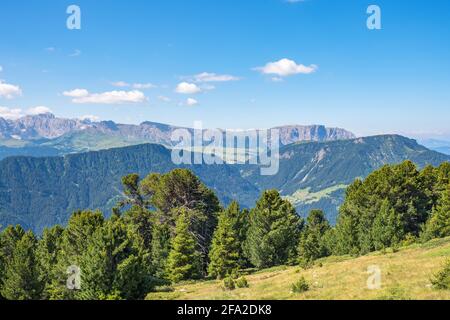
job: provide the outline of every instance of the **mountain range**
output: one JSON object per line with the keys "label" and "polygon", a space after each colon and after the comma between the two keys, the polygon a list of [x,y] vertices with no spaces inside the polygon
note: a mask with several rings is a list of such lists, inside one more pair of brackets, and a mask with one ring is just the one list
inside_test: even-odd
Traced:
{"label": "mountain range", "polygon": [[[171,140],[171,136],[174,130],[183,128],[169,125],[145,121],[139,125],[125,124],[118,124],[112,121],[106,121],[96,122],[88,120],[58,118],[50,113],[36,115],[31,115],[15,119],[8,119],[0,118],[0,159],[14,155],[37,156],[52,156],[100,150],[149,143],[164,145],[169,148],[174,146]],[[314,141],[318,142],[339,140],[355,138],[354,133],[338,128],[327,128],[321,125],[302,126],[296,125],[280,127],[280,140],[283,145],[304,141]]]}
{"label": "mountain range", "polygon": [[[371,172],[385,164],[398,163],[408,159],[422,167],[428,164],[437,165],[445,161],[450,161],[450,157],[430,150],[420,145],[414,140],[395,135],[385,135],[372,137],[320,142],[299,142],[280,147],[280,171],[274,176],[261,176],[258,165],[204,165],[180,166],[193,170],[205,184],[215,191],[224,205],[236,199],[243,207],[252,207],[263,190],[275,188],[294,203],[299,213],[304,217],[311,208],[319,208],[324,210],[331,222],[335,222],[338,208],[342,201],[346,187],[357,177],[363,178]],[[120,182],[121,177],[130,173],[139,173],[142,177],[151,172],[166,173],[176,167],[171,160],[171,150],[164,146],[155,144],[143,144],[139,145],[84,153],[50,157],[9,157],[0,161],[0,225],[19,224],[40,233],[45,227],[57,224],[65,224],[74,210],[89,208],[102,210],[107,216],[116,202],[123,197]]]}

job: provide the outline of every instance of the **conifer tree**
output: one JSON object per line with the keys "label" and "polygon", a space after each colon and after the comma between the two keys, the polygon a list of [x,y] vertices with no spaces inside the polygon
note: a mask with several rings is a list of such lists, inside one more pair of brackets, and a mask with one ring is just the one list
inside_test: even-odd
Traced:
{"label": "conifer tree", "polygon": [[438,205],[434,209],[432,215],[426,225],[425,234],[427,239],[437,238],[441,238],[445,237],[450,236],[450,184],[448,184],[446,189],[441,193],[441,197],[438,201]]}
{"label": "conifer tree", "polygon": [[198,279],[201,275],[201,256],[197,249],[196,239],[190,230],[191,219],[189,211],[182,209],[176,223],[175,237],[172,242],[172,248],[169,254],[167,264],[167,271],[168,277],[174,284],[183,280]]}
{"label": "conifer tree", "polygon": [[326,219],[322,210],[312,210],[307,219],[307,223],[300,237],[299,247],[298,249],[300,264],[304,266],[308,265],[318,259],[329,255],[330,253],[326,245],[324,237],[325,235],[331,228],[329,223]]}
{"label": "conifer tree", "polygon": [[239,241],[239,224],[238,226],[240,212],[239,205],[234,201],[230,206],[219,215],[219,219],[218,226],[214,234],[211,248],[209,256],[210,260],[208,271],[210,276],[220,279],[234,274],[238,271],[242,257],[241,245]]}
{"label": "conifer tree", "polygon": [[220,204],[216,194],[203,183],[200,180],[192,171],[185,169],[176,169],[166,174],[151,174],[141,181],[140,187],[144,196],[149,197],[149,203],[161,213],[161,218],[160,222],[166,223],[173,229],[175,229],[175,225],[181,208],[187,209],[197,217],[191,221],[190,229],[196,238],[198,248],[202,255],[202,266],[206,271],[206,265],[208,253],[211,243],[213,233],[217,225],[217,215],[221,210]]}
{"label": "conifer tree", "polygon": [[143,299],[148,292],[152,289],[153,282],[148,269],[140,252],[133,247],[133,243],[130,239],[126,224],[122,219],[114,216],[102,226],[97,229],[88,245],[86,252],[82,256],[80,263],[81,272],[81,291],[76,295],[82,299],[126,299],[130,300],[139,299]]}
{"label": "conifer tree", "polygon": [[25,232],[22,227],[18,225],[19,226],[9,226],[3,230],[0,234],[0,299],[2,298],[1,293],[3,286],[3,281],[4,281],[8,263],[11,261],[13,254],[14,249],[18,241],[24,236]]}
{"label": "conifer tree", "polygon": [[62,234],[60,255],[58,257],[58,263],[55,267],[55,274],[57,278],[56,284],[52,286],[52,295],[54,299],[76,299],[77,290],[68,290],[67,286],[68,268],[73,266],[80,267],[81,259],[86,252],[95,232],[102,227],[105,221],[102,213],[98,211],[94,212],[89,210],[74,212],[70,218],[68,223]]}
{"label": "conifer tree", "polygon": [[390,205],[388,200],[384,200],[382,203],[379,214],[377,215],[373,224],[372,230],[372,234],[373,244],[375,250],[381,250],[398,245],[403,238],[403,227],[401,217]]}
{"label": "conifer tree", "polygon": [[252,264],[258,268],[265,268],[294,262],[296,257],[296,249],[299,239],[299,235],[303,225],[303,221],[299,218],[293,206],[287,201],[282,199],[278,191],[274,190],[265,191],[257,203],[255,208],[251,210],[249,225],[245,247],[245,252]]}
{"label": "conifer tree", "polygon": [[167,270],[167,261],[169,254],[171,246],[171,231],[169,225],[159,222],[154,224],[153,229],[151,249],[151,258],[154,268],[155,272],[155,276],[160,279],[168,279]]}
{"label": "conifer tree", "polygon": [[58,279],[57,268],[56,268],[61,251],[62,236],[64,229],[58,225],[49,229],[45,229],[41,238],[38,243],[36,250],[36,258],[38,263],[40,280],[43,284],[44,288],[43,291],[42,298],[46,300],[60,298],[56,292],[58,292]]}
{"label": "conifer tree", "polygon": [[42,286],[39,277],[39,272],[35,255],[37,241],[33,233],[31,231],[24,234],[22,238],[16,244],[12,253],[11,261],[6,266],[5,276],[1,293],[3,297],[9,300],[35,300],[41,298]]}

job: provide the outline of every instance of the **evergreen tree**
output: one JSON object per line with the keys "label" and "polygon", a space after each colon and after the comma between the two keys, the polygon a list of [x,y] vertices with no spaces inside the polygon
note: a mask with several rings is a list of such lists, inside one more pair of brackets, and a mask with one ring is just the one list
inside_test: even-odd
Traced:
{"label": "evergreen tree", "polygon": [[[357,180],[347,189],[345,201],[340,209],[340,214],[336,228],[336,250],[340,254],[364,254],[386,245],[390,245],[401,242],[407,235],[417,237],[421,231],[430,214],[434,203],[436,184],[438,180],[436,171],[429,167],[420,172],[410,160],[400,164],[391,166],[387,165],[369,175],[364,181]],[[389,221],[389,226],[383,225]],[[385,211],[388,206],[390,211]]]}
{"label": "evergreen tree", "polygon": [[143,210],[148,204],[148,199],[146,199],[140,187],[140,178],[138,174],[131,174],[122,178],[122,184],[124,191],[125,199],[124,199],[118,203],[118,209],[121,209],[127,206],[134,206],[138,207]]}
{"label": "evergreen tree", "polygon": [[132,243],[133,249],[137,251],[140,257],[142,258],[148,273],[154,273],[154,265],[152,261],[152,249],[154,221],[152,214],[148,209],[134,205],[127,211],[123,217],[123,220],[128,229],[128,237]]}
{"label": "evergreen tree", "polygon": [[57,293],[58,283],[58,275],[56,266],[58,262],[58,258],[61,253],[62,234],[64,230],[61,226],[56,226],[49,229],[45,229],[41,238],[38,243],[36,251],[36,258],[38,263],[40,280],[44,286],[42,297],[45,300],[56,299],[60,298]]}
{"label": "evergreen tree", "polygon": [[239,269],[242,255],[241,246],[239,240],[239,225],[238,225],[240,213],[239,206],[235,201],[229,207],[219,215],[219,219],[218,226],[213,237],[211,249],[209,254],[210,262],[208,268],[209,275],[221,279],[236,273]]}
{"label": "evergreen tree", "polygon": [[296,250],[299,235],[303,225],[302,221],[298,216],[293,206],[287,201],[282,199],[279,193],[275,190],[265,191],[257,203],[255,208],[251,210],[249,225],[245,247],[245,252],[252,264],[258,268],[265,268],[288,263],[293,263],[296,257]]}
{"label": "evergreen tree", "polygon": [[329,223],[326,219],[322,210],[312,210],[308,216],[306,225],[300,237],[298,252],[299,256],[299,261],[301,265],[305,266],[320,258],[328,256],[330,253],[324,238],[326,234],[331,228]]}
{"label": "evergreen tree", "polygon": [[202,264],[204,269],[206,269],[207,258],[212,238],[213,233],[217,225],[217,215],[221,210],[220,204],[218,199],[214,192],[205,186],[190,170],[182,169],[176,169],[166,174],[151,174],[141,181],[140,187],[143,194],[149,198],[149,203],[160,212],[160,222],[164,224],[167,223],[174,230],[180,208],[188,210],[192,213],[195,213],[191,222],[190,227],[193,234],[196,238],[199,249],[202,254]]}
{"label": "evergreen tree", "polygon": [[176,235],[172,242],[172,248],[169,254],[167,264],[167,271],[168,277],[174,284],[183,280],[198,279],[201,275],[201,256],[197,249],[196,239],[190,230],[191,219],[190,218],[190,213],[186,210],[181,210],[176,223]]}
{"label": "evergreen tree", "polygon": [[156,277],[160,279],[168,279],[167,268],[167,261],[171,247],[171,231],[169,225],[161,223],[156,223],[153,229],[151,255]]}
{"label": "evergreen tree", "polygon": [[81,299],[125,299],[130,300],[139,299],[143,299],[147,293],[151,290],[154,283],[147,266],[139,251],[134,248],[132,242],[129,237],[129,232],[127,226],[122,219],[114,216],[109,220],[96,230],[88,245],[86,252],[82,255],[80,263],[81,273],[81,290],[77,293],[77,297]]}
{"label": "evergreen tree", "polygon": [[24,236],[25,232],[22,227],[18,225],[19,226],[9,226],[3,230],[0,234],[0,299],[2,298],[1,293],[3,286],[3,282],[6,276],[7,266],[10,262],[12,258],[14,250],[18,241]]}
{"label": "evergreen tree", "polygon": [[39,277],[39,272],[35,255],[37,241],[32,232],[26,232],[23,236],[16,244],[12,253],[11,261],[6,266],[6,270],[1,293],[3,297],[9,300],[35,300],[41,298],[42,286]]}
{"label": "evergreen tree", "polygon": [[98,211],[94,212],[89,210],[79,211],[74,213],[69,220],[68,224],[62,235],[60,254],[58,258],[58,263],[55,267],[55,272],[57,279],[56,284],[52,286],[52,294],[55,299],[76,299],[76,290],[68,290],[67,285],[68,274],[67,272],[68,268],[73,266],[80,267],[82,257],[86,252],[94,234],[98,230],[102,227],[105,221],[102,213]]}
{"label": "evergreen tree", "polygon": [[381,250],[398,245],[400,241],[404,236],[403,231],[403,227],[401,218],[399,214],[395,212],[395,209],[391,207],[388,200],[384,200],[382,203],[379,214],[377,215],[373,224],[372,230],[372,234],[373,244],[375,250]]}
{"label": "evergreen tree", "polygon": [[425,232],[425,237],[428,239],[437,238],[441,238],[445,237],[450,236],[450,182],[444,191],[441,192],[441,196],[438,202],[437,206],[433,211],[432,215],[426,225]]}

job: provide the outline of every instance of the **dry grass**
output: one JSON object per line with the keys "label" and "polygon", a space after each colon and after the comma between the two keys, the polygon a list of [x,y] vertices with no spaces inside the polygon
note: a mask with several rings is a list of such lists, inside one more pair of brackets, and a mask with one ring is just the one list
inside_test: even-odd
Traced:
{"label": "dry grass", "polygon": [[[359,299],[414,299],[427,300],[441,299],[450,300],[450,291],[437,290],[431,287],[430,278],[441,269],[444,262],[450,255],[450,238],[431,241],[423,245],[414,245],[404,248],[397,252],[377,253],[358,258],[344,257],[332,257],[319,261],[315,267],[307,270],[302,270],[298,267],[280,267],[255,273],[246,277],[251,287],[232,291],[222,291],[222,281],[208,281],[178,285],[174,287],[174,292],[164,293],[152,293],[148,295],[147,299],[223,300],[233,299],[240,300],[267,300],[271,299],[300,300],[312,299],[317,300],[331,299],[336,300]],[[381,288],[376,290],[367,289],[368,267],[373,265],[378,266],[382,271]],[[301,294],[295,294],[291,292],[291,285],[298,280],[303,275],[310,284],[310,290]]]}

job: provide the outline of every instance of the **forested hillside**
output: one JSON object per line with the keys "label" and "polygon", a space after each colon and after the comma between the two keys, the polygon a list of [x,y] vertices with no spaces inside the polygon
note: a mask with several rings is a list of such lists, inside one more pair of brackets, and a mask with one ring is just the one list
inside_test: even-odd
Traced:
{"label": "forested hillside", "polygon": [[[357,177],[365,178],[370,172],[386,164],[394,164],[409,159],[421,167],[430,164],[436,166],[445,161],[449,161],[450,157],[427,149],[419,145],[415,141],[399,136],[379,136],[358,139],[318,143],[302,143],[282,147],[280,151],[280,169],[278,175],[265,177],[260,175],[260,167],[249,165],[230,165],[210,166],[206,165],[184,166],[194,171],[206,185],[214,190],[223,204],[228,205],[232,200],[236,200],[245,208],[252,207],[260,194],[266,189],[276,189],[294,205],[299,215],[306,217],[310,209],[322,209],[332,224],[336,222],[338,207],[342,204],[346,187]],[[44,227],[56,224],[66,224],[70,215],[74,210],[87,208],[102,210],[107,217],[115,203],[123,197],[120,186],[121,177],[131,173],[137,173],[144,176],[150,172],[165,173],[175,168],[171,160],[170,151],[164,147],[156,145],[139,145],[129,147],[58,157],[35,158],[25,157],[11,157],[0,162],[0,225],[19,224],[40,233]]]}
{"label": "forested hillside", "polygon": [[[10,226],[0,233],[0,298],[11,299],[134,299],[152,298],[160,292],[173,291],[172,286],[184,281],[214,279],[224,281],[221,290],[228,291],[251,286],[245,276],[259,270],[285,265],[295,265],[306,271],[317,265],[319,260],[331,256],[357,256],[376,251],[398,250],[405,246],[425,243],[433,239],[450,237],[450,163],[446,162],[437,167],[428,166],[420,171],[410,160],[397,165],[385,166],[372,173],[364,180],[356,179],[348,189],[335,227],[331,225],[321,210],[311,210],[306,220],[300,217],[291,203],[280,196],[277,190],[265,190],[251,210],[243,209],[236,201],[224,208],[214,192],[205,185],[188,169],[176,169],[165,174],[153,173],[146,176],[131,174],[121,178],[124,198],[115,204],[110,218],[105,218],[101,212],[87,210],[74,212],[66,227],[56,226],[45,229],[40,237],[18,226]],[[434,290],[450,290],[450,262],[441,269],[429,274],[430,283]],[[309,291],[311,283],[302,277],[290,288],[295,294]],[[75,270],[80,280],[74,280],[75,286],[67,286],[69,270]]]}
{"label": "forested hillside", "polygon": [[[100,208],[108,217],[112,208],[123,196],[120,180],[122,176],[132,173],[137,173],[144,176],[150,172],[164,173],[176,168],[171,159],[171,151],[161,146],[148,144],[131,147],[57,157],[42,158],[16,157],[5,159],[0,162],[0,225],[19,224],[26,229],[30,228],[39,234],[46,227],[58,224],[65,225],[73,211],[86,208],[95,209]],[[241,177],[236,167],[224,165],[200,165],[190,167],[202,180],[218,194],[220,199],[224,204],[228,204],[232,199],[236,199],[246,206],[250,206],[260,193],[251,183]]]}

